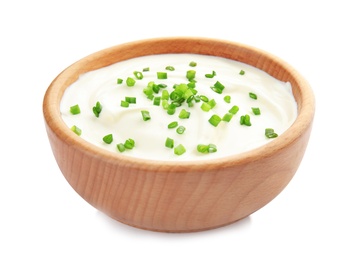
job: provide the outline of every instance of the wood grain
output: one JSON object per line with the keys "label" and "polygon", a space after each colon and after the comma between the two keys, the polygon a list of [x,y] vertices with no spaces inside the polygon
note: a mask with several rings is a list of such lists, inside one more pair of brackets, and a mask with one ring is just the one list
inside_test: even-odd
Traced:
{"label": "wood grain", "polygon": [[[77,193],[93,206],[117,220],[126,224],[144,229],[167,232],[189,232],[210,229],[226,225],[246,217],[266,205],[282,191],[293,177],[303,157],[311,132],[315,104],[313,94],[308,84],[295,69],[275,56],[252,47],[232,42],[202,38],[160,38],[134,42],[112,47],[87,56],[64,70],[51,84],[46,92],[43,103],[43,110],[47,133],[54,156],[62,173]],[[291,82],[299,113],[296,121],[289,130],[267,145],[242,154],[209,161],[175,163],[135,159],[111,153],[88,143],[71,132],[61,119],[59,105],[65,89],[83,73],[134,57],[162,53],[193,53],[219,56],[241,61],[261,69],[278,79]]]}

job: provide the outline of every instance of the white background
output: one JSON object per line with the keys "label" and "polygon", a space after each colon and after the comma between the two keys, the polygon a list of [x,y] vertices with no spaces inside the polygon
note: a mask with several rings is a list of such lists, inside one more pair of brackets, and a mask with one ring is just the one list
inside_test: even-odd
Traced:
{"label": "white background", "polygon": [[[29,1],[0,1],[0,71],[1,75],[0,182],[0,259],[239,259],[342,259],[342,230],[341,133],[342,89],[341,79],[342,41],[340,37],[342,21],[341,9],[337,0],[313,1],[280,1],[216,1],[183,0],[155,1],[150,0],[136,1],[127,0],[115,1],[42,1],[33,0]],[[272,202],[246,219],[226,227],[204,232],[185,234],[168,234],[139,230],[114,221],[92,207],[76,194],[61,174],[52,155],[45,130],[42,112],[42,102],[45,91],[53,79],[67,66],[89,54],[108,47],[130,41],[161,36],[196,36],[216,38],[240,42],[263,49],[285,60],[297,69],[310,82],[316,97],[316,116],[310,142],[299,170],[287,188]]]}

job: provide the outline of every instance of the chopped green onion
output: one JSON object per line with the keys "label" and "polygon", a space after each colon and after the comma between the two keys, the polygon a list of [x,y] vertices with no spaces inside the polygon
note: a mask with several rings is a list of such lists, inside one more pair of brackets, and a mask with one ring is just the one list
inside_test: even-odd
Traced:
{"label": "chopped green onion", "polygon": [[182,109],[179,114],[179,118],[182,119],[188,119],[190,116],[190,112],[185,110],[186,109]]}
{"label": "chopped green onion", "polygon": [[240,125],[242,125],[251,126],[250,117],[247,113],[246,115],[242,115],[240,118]]}
{"label": "chopped green onion", "polygon": [[227,113],[222,117],[222,121],[229,122],[230,122],[231,118],[232,120],[233,114],[231,113]]}
{"label": "chopped green onion", "polygon": [[186,78],[190,81],[191,81],[195,78],[196,72],[195,70],[188,70],[186,74]]}
{"label": "chopped green onion", "polygon": [[73,115],[80,114],[81,111],[79,105],[77,104],[75,105],[70,107],[70,113]]}
{"label": "chopped green onion", "polygon": [[150,69],[149,67],[145,67],[144,69],[143,67],[143,72],[147,72],[151,70]]}
{"label": "chopped green onion", "polygon": [[108,144],[112,143],[113,139],[113,135],[111,134],[109,134],[103,137],[103,141]]}
{"label": "chopped green onion", "polygon": [[122,100],[121,103],[121,107],[125,107],[125,108],[129,107],[129,102]]}
{"label": "chopped green onion", "polygon": [[183,126],[179,126],[176,130],[177,133],[179,134],[183,134],[185,132],[186,128]]}
{"label": "chopped green onion", "polygon": [[176,110],[176,107],[178,107],[174,104],[172,103],[168,105],[167,109],[167,113],[170,115],[171,115],[175,114]]}
{"label": "chopped green onion", "polygon": [[216,145],[212,144],[204,145],[205,144],[200,144],[198,145],[197,146],[197,151],[201,153],[207,154],[208,153],[213,153],[217,151],[217,149]]}
{"label": "chopped green onion", "polygon": [[151,119],[151,117],[149,111],[145,110],[142,110],[141,112],[143,120],[143,121],[147,121]]}
{"label": "chopped green onion", "polygon": [[118,145],[117,143],[117,147],[120,152],[124,152],[126,149],[123,143],[119,143]]}
{"label": "chopped green onion", "polygon": [[169,125],[168,123],[168,127],[169,129],[176,128],[178,126],[178,122],[176,121],[171,122]]}
{"label": "chopped green onion", "polygon": [[129,76],[126,80],[126,84],[129,88],[130,87],[134,86],[136,82],[134,78],[130,77]]}
{"label": "chopped green onion", "polygon": [[268,138],[274,138],[278,137],[278,133],[277,135],[274,131],[274,129],[270,128],[266,128],[265,131],[265,136]]}
{"label": "chopped green onion", "polygon": [[136,104],[136,97],[125,97],[125,101],[131,104]]}
{"label": "chopped green onion", "polygon": [[167,79],[167,73],[165,72],[157,72],[157,78],[160,79]]}
{"label": "chopped green onion", "polygon": [[257,99],[257,95],[254,93],[250,92],[249,95],[249,97],[256,100]]}
{"label": "chopped green onion", "polygon": [[225,87],[223,84],[218,81],[213,85],[215,86],[210,87],[213,91],[219,94],[222,94],[223,90]]}
{"label": "chopped green onion", "polygon": [[96,117],[100,117],[99,116],[102,110],[102,106],[99,101],[97,101],[95,106],[93,108],[93,112]]}
{"label": "chopped green onion", "polygon": [[169,98],[169,93],[165,88],[163,91],[162,89],[161,98],[163,100],[168,100]]}
{"label": "chopped green onion", "polygon": [[170,149],[174,148],[174,140],[168,137],[167,138],[165,142],[165,146],[168,148],[172,148]]}
{"label": "chopped green onion", "polygon": [[162,100],[162,105],[163,109],[167,110],[169,106],[169,104],[167,100]]}
{"label": "chopped green onion", "polygon": [[134,71],[133,73],[135,77],[139,80],[143,79],[143,74],[142,73],[138,71]]}
{"label": "chopped green onion", "polygon": [[224,101],[227,103],[230,103],[231,101],[231,96],[227,95],[224,97]]}
{"label": "chopped green onion", "polygon": [[198,66],[197,65],[197,63],[193,61],[192,60],[189,64],[189,66],[194,67]]}
{"label": "chopped green onion", "polygon": [[217,152],[217,149],[216,145],[212,144],[209,144],[208,147],[208,152],[211,153]]}
{"label": "chopped green onion", "polygon": [[245,71],[244,70],[240,70],[239,74],[242,75],[246,74],[245,73]]}
{"label": "chopped green onion", "polygon": [[71,128],[72,131],[79,136],[81,135],[82,131],[80,128],[75,125],[74,124]]}
{"label": "chopped green onion", "polygon": [[210,108],[214,108],[216,105],[217,104],[215,100],[213,99],[212,99],[207,103],[212,107]]}
{"label": "chopped green onion", "polygon": [[205,77],[208,78],[214,78],[212,77],[216,76],[216,72],[214,71],[212,71],[212,74],[205,74]]}
{"label": "chopped green onion", "polygon": [[204,112],[208,112],[211,108],[210,104],[206,103],[208,102],[203,102],[201,106],[201,108]]}
{"label": "chopped green onion", "polygon": [[132,139],[130,138],[126,140],[124,144],[124,147],[127,149],[133,149],[133,148],[135,145],[135,141]]}
{"label": "chopped green onion", "polygon": [[176,69],[172,66],[167,66],[165,69],[166,70],[173,71]]}
{"label": "chopped green onion", "polygon": [[239,111],[239,107],[235,105],[229,110],[230,113],[235,114]]}
{"label": "chopped green onion", "polygon": [[213,114],[209,120],[208,120],[210,124],[216,127],[217,127],[217,126],[221,121],[222,120],[221,117],[215,114],[214,115]]}
{"label": "chopped green onion", "polygon": [[254,115],[260,115],[261,113],[259,108],[256,108],[252,107],[252,112],[253,110]]}
{"label": "chopped green onion", "polygon": [[181,144],[180,144],[174,148],[174,154],[179,155],[181,155],[185,153],[186,151],[185,147]]}
{"label": "chopped green onion", "polygon": [[155,97],[153,101],[153,105],[159,106],[161,102],[161,97]]}
{"label": "chopped green onion", "polygon": [[122,84],[123,83],[123,79],[119,78],[117,80],[117,84]]}

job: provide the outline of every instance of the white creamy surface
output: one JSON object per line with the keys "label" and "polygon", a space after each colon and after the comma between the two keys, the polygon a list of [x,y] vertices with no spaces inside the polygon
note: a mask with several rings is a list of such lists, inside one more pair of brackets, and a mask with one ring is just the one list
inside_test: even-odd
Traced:
{"label": "white creamy surface", "polygon": [[[75,125],[82,130],[81,138],[115,153],[119,153],[116,146],[119,143],[124,143],[126,139],[131,138],[135,140],[135,147],[131,150],[125,150],[124,155],[156,160],[197,160],[217,158],[239,153],[255,148],[272,140],[265,137],[265,128],[273,128],[278,135],[282,134],[294,121],[297,116],[297,105],[292,94],[290,83],[281,82],[262,71],[246,64],[218,57],[192,54],[163,54],[161,55],[145,56],[117,63],[107,67],[81,75],[79,79],[66,90],[62,99],[60,108],[63,119],[69,127]],[[196,89],[199,95],[204,95],[211,99],[215,99],[217,105],[207,113],[200,108],[202,103],[194,103],[194,106],[189,108],[185,101],[176,111],[175,115],[169,115],[161,106],[154,106],[151,100],[147,99],[143,91],[149,82],[153,81],[157,84],[163,83],[168,85],[167,89],[171,94],[174,84],[188,83],[185,72],[192,69],[196,71]],[[215,113],[222,117],[234,105],[238,105],[239,111],[230,122],[221,122],[216,128],[207,121]],[[187,151],[182,155],[175,155],[172,149],[165,147],[165,141],[167,137],[174,139],[175,145],[183,144]],[[197,151],[197,144],[215,144],[217,148],[217,153],[202,154]],[[133,71],[139,71],[143,73],[143,79],[137,80],[134,87],[128,87],[125,82],[127,77],[134,78]],[[175,129],[168,129],[168,123],[176,121],[187,129],[182,135],[178,134]],[[132,104],[127,108],[121,107],[121,100],[125,100],[126,96],[134,96],[137,100],[137,104]],[[240,115],[250,114],[252,126],[240,125]],[[215,93],[210,87],[214,85],[217,80],[225,86],[222,94]],[[99,118],[95,117],[92,110],[98,100],[103,107]],[[183,108],[191,113],[189,119],[178,119],[179,111]],[[69,111],[71,106],[79,104],[82,113],[73,116]],[[141,110],[149,110],[152,120],[142,121]],[[102,137],[112,133],[114,141],[110,144],[103,143]],[[169,79],[157,79],[156,73],[160,71],[167,72]],[[262,115],[254,115],[250,107],[259,107]],[[254,100],[249,97],[249,92],[257,93],[258,99]],[[206,78],[204,74],[211,74],[214,70],[217,75],[213,78]],[[227,95],[231,95],[231,101],[228,105],[223,99]],[[164,68],[169,65],[175,67],[175,71],[169,71]],[[197,67],[188,66],[191,61],[196,61]],[[117,84],[118,77],[124,80],[122,84]],[[147,66],[151,70],[147,72],[142,72]],[[239,74],[240,70],[245,70],[244,76]]]}

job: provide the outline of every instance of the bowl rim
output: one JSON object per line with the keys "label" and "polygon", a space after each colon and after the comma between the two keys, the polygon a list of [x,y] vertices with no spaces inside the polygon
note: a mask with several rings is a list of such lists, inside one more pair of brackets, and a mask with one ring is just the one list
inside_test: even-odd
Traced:
{"label": "bowl rim", "polygon": [[[298,139],[307,129],[311,127],[315,111],[315,99],[311,88],[307,81],[293,67],[283,60],[276,56],[258,48],[237,42],[219,39],[200,37],[162,37],[158,38],[154,38],[138,40],[117,45],[98,51],[82,58],[64,69],[50,84],[45,93],[43,101],[43,114],[46,128],[49,128],[58,138],[74,148],[87,154],[99,157],[108,162],[116,161],[120,163],[129,165],[133,167],[149,169],[155,168],[174,167],[181,171],[190,167],[200,169],[204,166],[208,169],[216,168],[218,166],[229,167],[251,162],[268,157],[290,145]],[[66,87],[61,91],[60,85],[70,84],[77,79],[69,76],[79,75],[87,71],[76,70],[83,65],[100,58],[105,59],[107,54],[111,53],[132,47],[140,47],[162,42],[173,43],[186,42],[204,44],[224,44],[250,52],[253,52],[272,61],[275,65],[286,69],[291,76],[298,82],[299,95],[301,96],[301,103],[297,117],[292,125],[283,133],[275,139],[268,143],[248,151],[241,153],[213,159],[172,161],[146,159],[133,157],[118,153],[111,152],[95,145],[74,134],[64,122],[60,114],[60,101]],[[124,57],[122,60],[128,59],[134,57]],[[109,61],[108,65],[113,64]]]}

